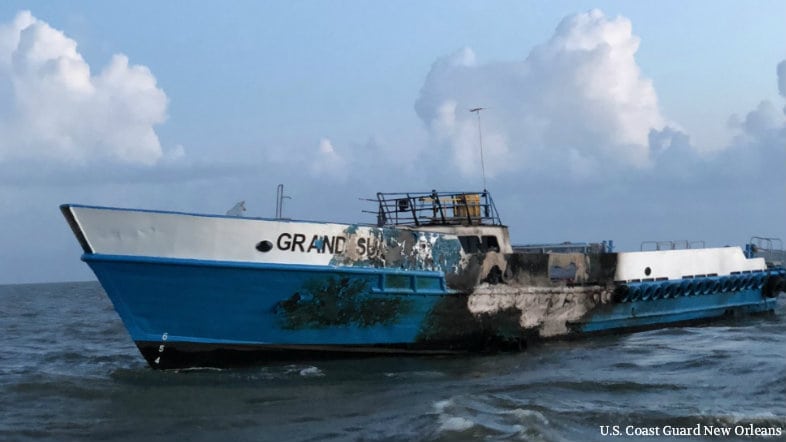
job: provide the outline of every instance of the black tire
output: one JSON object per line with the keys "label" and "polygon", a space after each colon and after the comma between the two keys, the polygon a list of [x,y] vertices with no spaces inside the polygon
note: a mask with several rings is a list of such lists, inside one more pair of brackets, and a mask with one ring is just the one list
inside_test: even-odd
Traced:
{"label": "black tire", "polygon": [[766,281],[762,287],[762,296],[766,298],[772,298],[777,297],[782,290],[784,286],[784,279],[780,276],[770,276]]}
{"label": "black tire", "polygon": [[616,287],[612,293],[611,300],[615,303],[620,303],[627,295],[629,291],[629,287],[626,285],[621,285]]}

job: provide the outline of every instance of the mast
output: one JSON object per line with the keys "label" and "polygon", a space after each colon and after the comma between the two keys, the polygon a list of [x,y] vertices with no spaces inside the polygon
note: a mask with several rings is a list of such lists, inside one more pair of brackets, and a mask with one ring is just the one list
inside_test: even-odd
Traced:
{"label": "mast", "polygon": [[283,199],[291,199],[291,197],[284,194],[284,185],[279,183],[277,187],[276,202],[276,208],[275,219],[279,219],[283,218]]}
{"label": "mast", "polygon": [[479,144],[481,164],[483,184],[483,189],[485,193],[487,189],[485,170],[484,157],[482,140],[481,119],[480,115],[480,111],[486,109],[482,107],[477,107],[469,110],[471,112],[476,113],[477,117],[478,128]]}

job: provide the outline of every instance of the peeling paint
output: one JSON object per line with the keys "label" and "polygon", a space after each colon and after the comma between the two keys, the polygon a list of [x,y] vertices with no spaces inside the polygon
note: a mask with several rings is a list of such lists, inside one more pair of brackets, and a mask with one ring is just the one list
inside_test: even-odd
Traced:
{"label": "peeling paint", "polygon": [[513,309],[519,312],[518,325],[523,329],[536,331],[539,336],[544,338],[568,334],[570,330],[567,324],[580,320],[597,305],[611,301],[611,291],[601,286],[573,287],[523,287],[482,284],[468,297],[468,309],[474,315],[485,315]]}
{"label": "peeling paint", "polygon": [[465,339],[515,341],[532,337],[552,337],[570,333],[569,324],[581,320],[597,306],[610,302],[613,283],[610,275],[614,274],[615,257],[581,253],[502,253],[493,251],[474,254],[464,254],[457,236],[438,233],[386,228],[347,229],[347,250],[333,261],[338,265],[383,267],[410,270],[435,270],[444,272],[448,288],[455,294],[442,296],[430,311],[421,327],[419,339],[426,342],[446,342]]}
{"label": "peeling paint", "polygon": [[462,257],[461,246],[457,238],[437,233],[412,231],[406,229],[367,227],[360,229],[355,226],[351,226],[344,232],[347,238],[345,251],[334,256],[329,264],[337,266],[392,268],[407,270],[441,271],[452,272],[457,271]]}
{"label": "peeling paint", "polygon": [[[435,307],[422,332],[423,339],[452,338],[457,330],[501,339],[522,339],[532,337],[544,338],[565,335],[571,332],[570,324],[583,319],[597,307],[611,302],[614,285],[611,276],[614,272],[615,255],[571,253],[487,253],[462,256],[454,272],[445,275],[449,287],[465,295]],[[455,305],[461,298],[466,306]]]}
{"label": "peeling paint", "polygon": [[435,267],[446,272],[456,272],[458,269],[458,265],[461,259],[461,245],[457,238],[448,239],[443,235],[438,235],[432,243],[432,259]]}

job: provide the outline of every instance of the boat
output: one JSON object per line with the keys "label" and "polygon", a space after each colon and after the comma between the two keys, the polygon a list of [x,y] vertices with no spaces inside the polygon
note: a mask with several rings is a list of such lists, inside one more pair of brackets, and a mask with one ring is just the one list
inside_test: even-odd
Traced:
{"label": "boat", "polygon": [[531,342],[694,323],[737,315],[773,312],[784,284],[783,256],[768,237],[742,247],[707,247],[687,241],[644,244],[639,251],[615,252],[613,242],[513,245],[488,190],[472,192],[379,193],[372,200],[377,222],[350,224],[270,218],[214,215],[68,204],[59,206],[83,250],[82,259],[92,269],[140,352],[151,367],[158,369],[237,366],[303,358],[402,354],[435,355],[524,349]]}

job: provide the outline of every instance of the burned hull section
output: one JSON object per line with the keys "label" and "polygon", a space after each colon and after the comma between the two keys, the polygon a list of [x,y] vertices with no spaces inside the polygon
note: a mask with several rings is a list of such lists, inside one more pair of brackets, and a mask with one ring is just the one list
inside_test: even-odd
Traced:
{"label": "burned hull section", "polygon": [[701,275],[687,279],[669,280],[665,278],[625,281],[616,280],[620,273],[617,267],[619,254],[615,253],[522,253],[504,254],[492,253],[468,257],[461,273],[447,275],[448,285],[466,293],[466,313],[475,318],[478,328],[498,334],[500,339],[542,339],[579,336],[592,333],[651,328],[661,326],[708,321],[740,313],[761,313],[774,311],[778,294],[784,291],[786,272],[781,268],[752,270],[725,275]]}
{"label": "burned hull section", "polygon": [[597,307],[613,302],[615,286],[613,279],[616,269],[616,253],[488,253],[468,257],[460,273],[446,275],[448,286],[467,293],[466,304],[467,311],[475,318],[504,318],[500,327],[502,335],[516,335],[531,338],[542,338],[568,335],[571,331],[569,323],[581,320]]}

